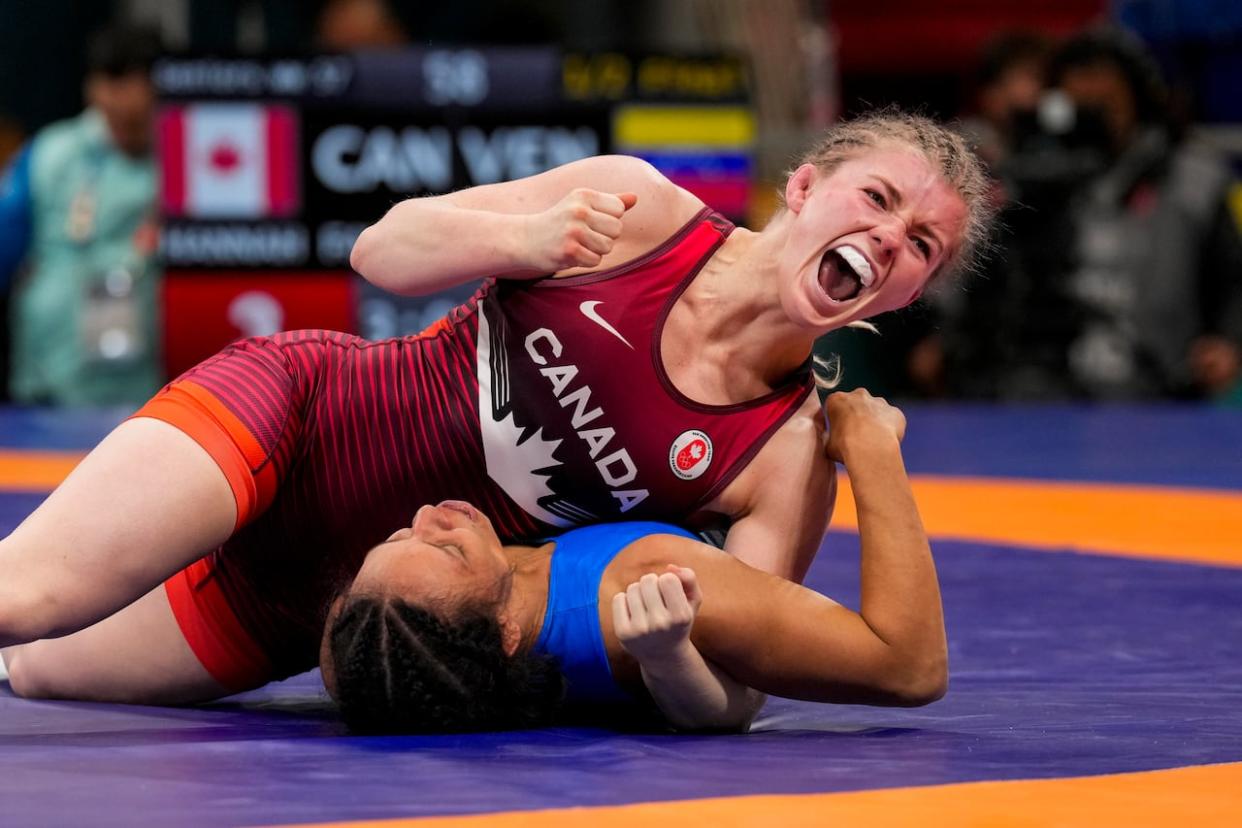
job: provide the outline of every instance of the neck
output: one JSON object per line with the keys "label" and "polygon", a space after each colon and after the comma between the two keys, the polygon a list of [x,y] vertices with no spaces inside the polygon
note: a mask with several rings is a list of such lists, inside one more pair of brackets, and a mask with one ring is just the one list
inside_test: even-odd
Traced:
{"label": "neck", "polygon": [[533,647],[542,628],[548,600],[551,556],[555,544],[550,542],[539,547],[521,546],[505,546],[505,554],[513,568],[513,581],[506,609],[507,617],[518,624],[522,634],[517,652],[529,652]]}
{"label": "neck", "polygon": [[681,299],[694,322],[695,338],[700,340],[703,358],[720,366],[731,387],[749,398],[776,386],[800,367],[810,353],[817,333],[798,327],[790,322],[781,305],[777,265],[783,243],[785,214],[779,214],[761,234],[737,228],[712,258]]}

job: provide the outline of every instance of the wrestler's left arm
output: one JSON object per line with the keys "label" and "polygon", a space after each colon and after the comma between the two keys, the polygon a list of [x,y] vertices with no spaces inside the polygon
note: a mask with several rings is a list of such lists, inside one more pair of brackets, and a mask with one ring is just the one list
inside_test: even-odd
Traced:
{"label": "wrestler's left arm", "polygon": [[661,536],[660,543],[675,562],[695,568],[705,598],[690,637],[703,656],[745,685],[780,696],[825,702],[919,706],[942,696],[948,684],[948,655],[940,592],[931,550],[902,458],[900,444],[905,432],[904,415],[886,402],[859,390],[831,395],[825,403],[832,429],[823,451],[841,462],[849,473],[858,519],[860,554],[860,604],[855,612],[813,591],[755,569],[711,547],[679,537]]}
{"label": "wrestler's left arm", "polygon": [[836,466],[823,452],[824,427],[822,412],[813,394],[803,406],[768,442],[725,494],[732,502],[723,503],[721,510],[735,517],[723,548],[738,559],[758,569],[801,583],[822,542],[833,512],[836,494]]}

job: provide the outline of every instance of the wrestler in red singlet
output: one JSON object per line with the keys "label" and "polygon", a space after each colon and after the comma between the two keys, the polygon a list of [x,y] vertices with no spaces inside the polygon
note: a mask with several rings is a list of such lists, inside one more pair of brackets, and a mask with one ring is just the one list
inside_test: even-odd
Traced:
{"label": "wrestler in red singlet", "polygon": [[577,523],[625,520],[685,520],[713,499],[798,408],[812,388],[809,371],[764,398],[729,406],[702,405],[684,397],[669,381],[660,350],[663,323],[678,297],[733,228],[724,218],[705,209],[658,249],[609,271],[533,282],[491,282],[431,330],[418,336],[373,342],[335,332],[305,331],[242,341],[181,376],[136,415],[156,417],[183,429],[213,455],[230,481],[238,501],[238,530],[222,547],[167,581],[167,592],[186,640],[212,675],[228,688],[241,689],[308,669],[315,664],[323,619],[333,591],[355,572],[368,549],[408,522],[419,505],[452,498],[472,502],[489,515],[504,540],[533,539]]}

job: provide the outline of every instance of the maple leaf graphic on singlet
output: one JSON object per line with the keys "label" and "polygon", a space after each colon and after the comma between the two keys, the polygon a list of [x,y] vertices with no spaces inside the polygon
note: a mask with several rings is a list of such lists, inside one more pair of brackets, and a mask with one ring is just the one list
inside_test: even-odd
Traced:
{"label": "maple leaf graphic on singlet", "polygon": [[597,521],[597,516],[561,497],[548,485],[552,475],[562,464],[555,455],[562,439],[544,440],[542,426],[531,430],[518,424],[510,407],[508,356],[503,336],[493,332],[485,307],[480,304],[478,311],[479,323],[476,348],[476,365],[479,389],[479,418],[487,475],[528,514],[546,523],[561,527]]}
{"label": "maple leaf graphic on singlet", "polygon": [[706,446],[702,439],[696,439],[679,451],[676,457],[676,464],[681,470],[686,471],[693,467],[705,456]]}

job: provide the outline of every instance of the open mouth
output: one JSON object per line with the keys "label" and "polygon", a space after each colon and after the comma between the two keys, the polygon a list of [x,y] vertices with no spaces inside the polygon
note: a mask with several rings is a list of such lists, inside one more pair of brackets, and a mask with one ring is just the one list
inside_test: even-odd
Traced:
{"label": "open mouth", "polygon": [[851,246],[847,245],[826,251],[821,260],[818,275],[818,282],[824,293],[834,302],[844,302],[857,297],[863,289],[873,282],[873,274],[869,263],[861,253]]}

